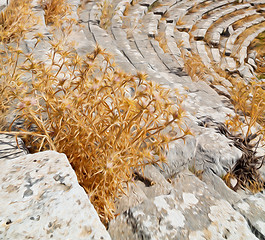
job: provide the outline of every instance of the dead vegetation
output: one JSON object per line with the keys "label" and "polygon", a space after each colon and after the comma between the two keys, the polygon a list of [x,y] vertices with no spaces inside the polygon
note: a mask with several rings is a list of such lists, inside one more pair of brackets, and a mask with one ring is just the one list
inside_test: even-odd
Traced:
{"label": "dead vegetation", "polygon": [[41,6],[45,12],[45,23],[48,24],[61,24],[65,21],[67,16],[70,12],[71,7],[70,6],[67,2],[67,0],[40,0],[39,2]]}
{"label": "dead vegetation", "polygon": [[111,24],[111,20],[115,12],[115,10],[113,4],[108,0],[104,0],[97,3],[101,13],[100,16],[100,27],[106,30],[110,25]]}
{"label": "dead vegetation", "polygon": [[3,43],[8,43],[24,37],[25,33],[31,30],[32,27],[37,24],[37,20],[36,16],[35,18],[31,9],[31,1],[29,0],[22,1],[20,0],[17,1],[13,0],[9,2],[9,4],[5,9],[1,11],[0,16],[0,42]]}
{"label": "dead vegetation", "polygon": [[264,79],[265,77],[265,60],[264,62],[265,56],[265,50],[264,46],[265,42],[265,32],[262,32],[252,41],[248,49],[248,52],[255,51],[256,53],[256,58],[257,68],[255,71],[257,74],[258,79]]}
{"label": "dead vegetation", "polygon": [[[253,140],[259,137],[258,133],[248,135],[247,139],[244,135],[232,133],[228,130],[229,126],[227,126],[220,124],[218,130],[228,138],[232,140],[235,146],[241,150],[242,150],[243,154],[233,167],[223,178],[226,184],[232,189],[236,191],[240,188],[247,189],[255,193],[262,191],[265,187],[265,183],[260,174],[259,170],[263,164],[265,160],[264,156],[257,155],[257,148],[260,143],[261,138],[253,142]],[[234,178],[236,184],[230,184]]]}
{"label": "dead vegetation", "polygon": [[165,53],[169,52],[169,49],[168,48],[166,36],[164,32],[157,32],[159,33],[155,36],[155,40],[158,41],[160,47]]}
{"label": "dead vegetation", "polygon": [[[181,106],[183,99],[176,90],[170,90],[147,80],[145,74],[130,75],[116,69],[112,56],[97,46],[93,52],[82,57],[77,54],[73,44],[69,42],[67,37],[71,32],[71,28],[74,24],[71,20],[64,22],[63,27],[58,27],[59,20],[54,19],[55,15],[51,14],[52,18],[47,18],[46,22],[54,25],[51,30],[54,35],[51,39],[42,38],[42,34],[36,34],[36,43],[31,53],[24,53],[21,48],[20,43],[23,39],[23,34],[18,35],[15,46],[10,45],[10,39],[16,39],[6,31],[2,35],[2,49],[0,58],[1,64],[0,70],[1,112],[5,112],[10,109],[14,117],[10,127],[14,129],[11,133],[22,137],[32,152],[50,149],[65,153],[74,169],[80,183],[85,189],[102,220],[106,224],[114,215],[114,199],[123,192],[123,188],[133,177],[133,169],[143,168],[147,164],[157,164],[165,161],[164,151],[170,142],[179,139],[184,139],[186,135],[190,133],[183,121],[185,113]],[[35,53],[38,46],[43,41],[50,45],[49,50],[44,60],[40,60]],[[18,121],[23,122],[22,127],[17,125]],[[59,13],[58,18],[62,17]]]}

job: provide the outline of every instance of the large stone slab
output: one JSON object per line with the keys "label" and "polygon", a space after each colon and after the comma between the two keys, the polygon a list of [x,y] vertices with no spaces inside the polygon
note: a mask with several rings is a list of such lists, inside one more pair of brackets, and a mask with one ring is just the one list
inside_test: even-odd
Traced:
{"label": "large stone slab", "polygon": [[126,211],[110,223],[109,232],[113,240],[146,239],[152,240],[165,239],[174,239],[183,240],[192,239],[196,240],[207,239],[228,239],[232,240],[239,239],[249,239],[253,240],[258,239],[252,232],[246,220],[241,214],[233,209],[233,207],[216,192],[189,172],[182,172],[177,178],[172,181],[172,185],[176,188],[170,194],[158,196],[152,199],[144,201],[143,203]]}
{"label": "large stone slab", "polygon": [[1,159],[0,164],[1,171],[0,176],[0,239],[10,240],[19,239],[34,239],[38,240],[45,239],[110,239],[110,237],[89,200],[87,195],[81,186],[77,183],[77,178],[65,155],[52,151],[41,152],[41,153],[25,155],[15,159]]}

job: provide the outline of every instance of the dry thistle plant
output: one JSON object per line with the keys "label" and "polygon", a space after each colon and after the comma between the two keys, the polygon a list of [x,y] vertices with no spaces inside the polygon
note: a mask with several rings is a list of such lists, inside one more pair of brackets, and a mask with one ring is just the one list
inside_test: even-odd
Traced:
{"label": "dry thistle plant", "polygon": [[32,27],[37,24],[37,20],[33,13],[31,9],[31,0],[11,0],[6,8],[0,12],[0,42],[3,43],[8,43],[12,41],[15,41],[24,37],[25,33],[31,30]]}
{"label": "dry thistle plant", "polygon": [[114,70],[110,56],[99,47],[91,54],[82,59],[72,49],[61,49],[62,44],[60,40],[51,42],[52,47],[49,57],[50,64],[36,62],[30,55],[26,56],[26,62],[18,69],[32,73],[32,88],[24,87],[28,91],[18,97],[19,101],[17,108],[17,119],[24,119],[24,130],[18,134],[28,134],[33,131],[31,141],[38,150],[52,149],[66,154],[76,173],[80,183],[88,193],[92,202],[105,223],[113,217],[114,207],[114,198],[119,196],[122,192],[122,185],[132,179],[132,170],[146,165],[165,161],[163,150],[170,141],[185,138],[189,131],[182,122],[184,112],[181,107],[182,98],[178,94],[146,80],[146,75],[139,73],[136,77]]}
{"label": "dry thistle plant", "polygon": [[63,33],[55,35],[52,40],[44,40],[49,42],[50,49],[45,60],[41,61],[35,57],[34,51],[41,40],[37,42],[31,53],[27,54],[22,52],[18,46],[12,48],[9,43],[4,43],[0,58],[1,62],[0,88],[2,100],[1,111],[11,103],[17,104],[13,113],[16,117],[11,125],[15,128],[16,122],[22,120],[23,126],[15,129],[12,133],[23,137],[32,152],[49,149],[55,150],[66,154],[78,177],[80,184],[84,187],[105,225],[113,217],[114,209],[114,199],[122,194],[124,185],[131,181],[134,169],[142,168],[147,164],[154,164],[165,161],[164,151],[169,142],[183,138],[190,133],[183,121],[185,114],[181,106],[182,98],[177,91],[164,88],[157,84],[146,80],[147,75],[140,73],[134,76],[115,69],[112,57],[98,46],[93,52],[82,57],[77,54],[72,44],[67,40],[67,36],[71,31],[71,23],[69,26],[62,29]]}
{"label": "dry thistle plant", "polygon": [[264,156],[256,156],[256,151],[260,144],[264,146],[265,136],[265,91],[260,83],[253,81],[247,84],[242,81],[233,82],[233,86],[230,91],[231,93],[231,99],[236,111],[236,115],[232,117],[230,116],[226,123],[227,130],[226,134],[229,138],[234,140],[234,145],[243,151],[243,155],[237,162],[233,168],[224,178],[229,187],[229,181],[231,177],[235,178],[238,182],[237,187],[247,188],[253,192],[257,192],[264,189],[264,181],[259,174],[258,170],[262,165],[264,161]]}
{"label": "dry thistle plant", "polygon": [[[233,85],[233,88],[231,88],[231,99],[237,113],[241,114],[243,118],[243,122],[238,116],[231,120],[235,122],[230,130],[234,132],[239,128],[244,135],[246,141],[253,134],[252,129],[256,123],[260,124],[261,128],[254,133],[257,135],[263,135],[263,140],[265,140],[265,91],[262,84],[257,82],[253,80],[247,84],[242,81],[235,82]],[[229,120],[227,123],[231,125]]]}
{"label": "dry thistle plant", "polygon": [[0,110],[1,114],[0,119],[0,129],[2,130],[8,127],[7,126],[6,118],[9,113],[12,101],[15,99],[14,94],[19,88],[21,84],[21,80],[18,78],[23,77],[20,73],[19,73],[15,70],[17,70],[18,60],[20,56],[21,52],[21,50],[16,47],[8,46],[8,48],[5,44],[1,43],[0,42],[0,46],[4,49],[0,51]]}
{"label": "dry thistle plant", "polygon": [[13,93],[17,88],[19,89],[20,82],[19,78],[22,78],[23,76],[16,72],[17,66],[20,58],[21,50],[19,47],[20,41],[24,38],[26,33],[30,31],[35,27],[38,22],[38,20],[33,13],[31,9],[31,0],[11,0],[8,5],[5,9],[1,11],[0,16],[0,83],[0,129],[5,129],[7,124],[6,122],[6,118],[9,112],[11,103],[13,99]]}

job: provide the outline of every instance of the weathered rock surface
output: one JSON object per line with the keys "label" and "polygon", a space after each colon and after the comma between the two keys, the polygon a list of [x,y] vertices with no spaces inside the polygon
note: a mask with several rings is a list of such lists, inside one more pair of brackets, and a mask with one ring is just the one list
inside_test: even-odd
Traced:
{"label": "weathered rock surface", "polygon": [[21,239],[75,239],[110,239],[109,235],[100,220],[94,208],[90,202],[87,195],[81,186],[77,183],[77,178],[65,155],[51,151],[41,152],[41,153],[25,155],[14,159],[1,158],[0,165],[1,170],[0,177],[0,197],[1,201],[0,208],[0,239],[6,240]]}
{"label": "weathered rock surface", "polygon": [[170,194],[162,195],[146,200],[141,204],[126,211],[110,223],[109,232],[112,238],[116,240],[123,239],[186,239],[240,239],[258,239],[251,231],[246,219],[215,191],[197,178],[191,173],[186,171],[179,174],[176,178],[172,180],[172,184],[175,188]]}
{"label": "weathered rock surface", "polygon": [[[218,125],[211,120],[207,120],[207,124],[213,126],[205,127],[206,126],[191,125],[191,131],[195,134],[192,136],[187,136],[184,143],[182,140],[178,140],[169,144],[169,150],[166,151],[167,163],[162,165],[162,169],[159,169],[165,178],[171,178],[187,167],[194,167],[198,170],[202,170],[211,169],[219,176],[225,175],[227,171],[233,167],[236,162],[242,155],[242,151],[235,147],[233,141],[229,139],[222,134],[216,131]],[[206,124],[206,120],[199,123],[201,124]]]}
{"label": "weathered rock surface", "polygon": [[248,196],[242,200],[244,201],[238,203],[234,205],[234,208],[243,215],[248,222],[252,230],[259,239],[265,239],[265,195],[260,193],[254,195]]}
{"label": "weathered rock surface", "polygon": [[162,168],[159,168],[160,172],[162,173],[165,178],[171,178],[175,176],[182,170],[186,168],[190,165],[194,164],[194,158],[196,151],[197,140],[196,137],[192,136],[188,136],[185,140],[185,144],[183,140],[178,140],[174,142],[169,144],[169,150],[166,152],[167,162],[168,163],[162,164]]}
{"label": "weathered rock surface", "polygon": [[242,156],[242,152],[237,148],[234,145],[232,141],[228,139],[223,135],[218,133],[213,129],[209,128],[204,130],[204,132],[198,136],[197,141],[197,145],[195,157],[196,161],[195,162],[196,169],[201,170],[209,168],[211,169],[219,176],[225,175],[225,174],[236,162]]}

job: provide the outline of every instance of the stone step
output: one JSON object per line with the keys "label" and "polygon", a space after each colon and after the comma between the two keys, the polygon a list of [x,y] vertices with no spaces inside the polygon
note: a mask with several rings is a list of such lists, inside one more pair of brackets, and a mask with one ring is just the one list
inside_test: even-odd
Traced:
{"label": "stone step", "polygon": [[175,24],[173,23],[167,23],[166,26],[165,31],[165,35],[167,42],[168,47],[170,51],[176,60],[179,68],[184,68],[183,58],[182,60],[181,56],[181,52],[177,45],[175,37],[174,28]]}
{"label": "stone step", "polygon": [[187,75],[181,70],[183,70],[181,66],[180,65],[178,66],[176,61],[174,57],[173,57],[171,53],[165,53],[161,48],[156,40],[152,39],[150,41],[151,44],[158,56],[165,65],[166,65],[170,72],[175,73],[178,75]]}
{"label": "stone step", "polygon": [[[211,12],[215,10],[217,10],[222,7],[224,7],[228,5],[232,2],[234,1],[230,0],[223,0],[216,2],[214,2],[206,6],[204,6],[202,5],[206,3],[202,2],[202,3],[197,5],[196,8],[195,12],[190,13],[188,12],[182,19],[182,20],[185,24],[182,26],[183,28],[191,30],[194,24],[203,18],[203,16],[208,15],[210,16]],[[181,27],[178,28],[181,29]],[[201,4],[202,6],[200,6]]]}
{"label": "stone step", "polygon": [[143,25],[145,26],[147,33],[148,36],[154,38],[158,33],[158,25],[159,21],[161,18],[161,16],[159,15],[155,15],[151,12],[147,13],[143,21]]}
{"label": "stone step", "polygon": [[233,5],[226,7],[228,8],[222,9],[217,9],[217,10],[212,12],[210,17],[206,19],[202,19],[195,25],[197,29],[196,29],[193,31],[192,32],[194,36],[195,40],[203,40],[208,30],[211,26],[212,25],[222,17],[234,12],[235,11],[244,8],[246,8],[246,5],[239,5],[236,7]]}
{"label": "stone step", "polygon": [[182,32],[178,31],[175,27],[174,32],[174,36],[176,44],[177,43],[181,43],[183,44],[182,48],[188,51],[192,50],[191,49],[190,40],[190,35],[186,32]]}
{"label": "stone step", "polygon": [[197,51],[202,60],[202,61],[204,64],[206,66],[210,68],[211,66],[211,60],[208,55],[206,49],[206,44],[202,41],[197,41],[196,43],[197,47]]}
{"label": "stone step", "polygon": [[140,33],[133,33],[134,41],[139,51],[150,65],[151,66],[153,70],[160,72],[168,72],[169,70],[163,62],[161,62],[161,60],[157,55],[157,54],[154,50],[154,49],[150,43],[150,42],[149,38],[145,35]]}
{"label": "stone step", "polygon": [[[241,43],[239,47],[238,49],[237,47],[237,52],[235,51],[235,47],[232,51],[234,54],[235,52],[235,57],[238,58],[239,64],[242,65],[247,57],[247,49],[250,44],[258,35],[264,31],[265,31],[265,22],[264,22],[260,24],[259,23],[259,28],[254,31],[253,33],[248,35]],[[239,37],[240,39],[240,36]]]}
{"label": "stone step", "polygon": [[142,0],[138,3],[143,6],[149,7],[157,1],[158,0]]}
{"label": "stone step", "polygon": [[256,25],[265,21],[265,18],[262,16],[250,22],[244,22],[244,26],[241,27],[237,29],[230,35],[225,44],[225,47],[223,47],[227,56],[230,56],[232,52],[232,50],[234,46],[234,44],[239,35],[243,33],[246,29],[254,25]]}
{"label": "stone step", "polygon": [[94,38],[96,43],[98,44],[108,51],[108,52],[113,54],[115,58],[116,63],[119,64],[120,67],[124,68],[127,72],[132,73],[136,73],[136,70],[132,63],[129,60],[121,51],[119,51],[114,40],[109,36],[107,32],[102,29],[97,25],[93,24],[95,23],[90,22],[89,25],[89,27]]}
{"label": "stone step", "polygon": [[[240,14],[241,15],[237,15],[230,18],[222,21],[222,19],[221,17],[218,24],[214,24],[211,26],[211,30],[208,30],[205,37],[207,42],[213,46],[218,46],[220,41],[221,35],[221,34],[225,32],[225,30],[229,28],[233,23],[239,20],[241,20],[249,16],[256,14],[256,10],[249,10],[242,12],[241,13],[242,9],[239,10]],[[236,11],[232,14],[236,14],[238,12]],[[226,15],[225,18],[227,17]]]}
{"label": "stone step", "polygon": [[[194,6],[201,3],[206,2],[206,0],[192,0],[190,1],[179,1],[174,4],[172,4],[168,10],[168,19],[172,20],[181,19],[184,15],[188,13],[189,10],[193,8],[193,6]],[[181,29],[181,26],[180,27]]]}

